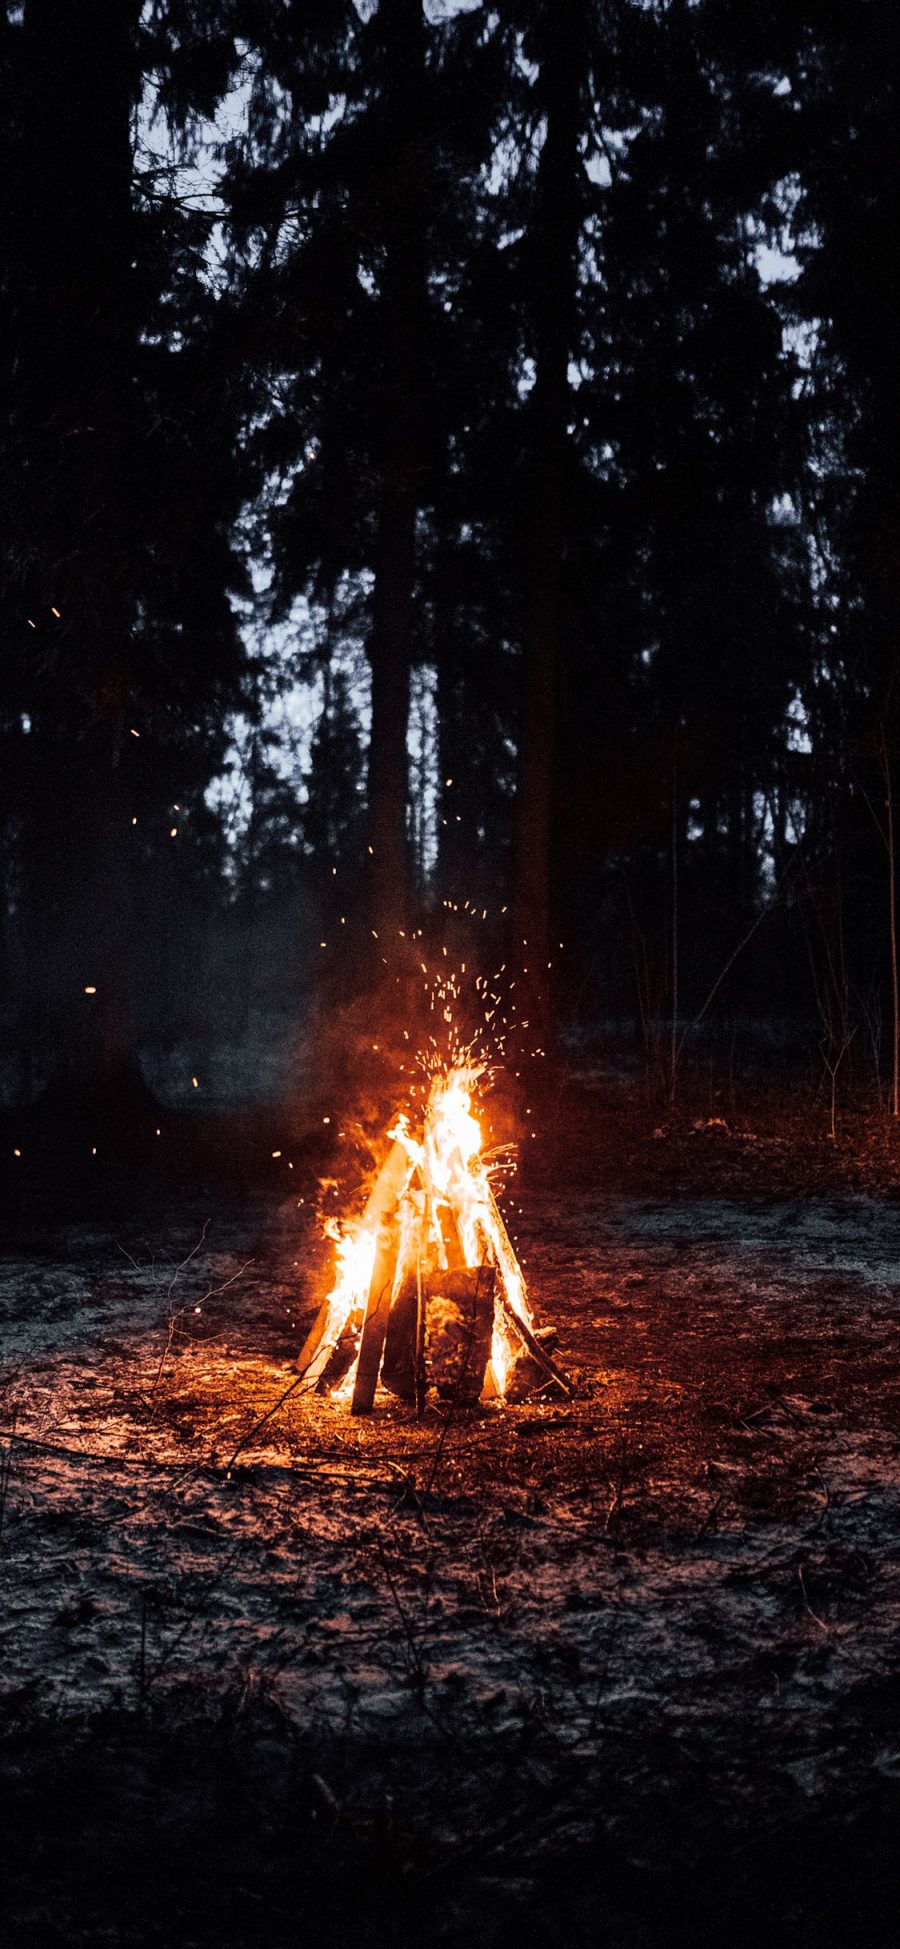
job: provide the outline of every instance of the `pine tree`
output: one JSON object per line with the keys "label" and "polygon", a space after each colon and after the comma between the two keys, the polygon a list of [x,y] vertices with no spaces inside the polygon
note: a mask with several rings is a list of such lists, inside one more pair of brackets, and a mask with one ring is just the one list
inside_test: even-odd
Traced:
{"label": "pine tree", "polygon": [[471,344],[471,325],[458,310],[471,242],[472,186],[490,150],[491,118],[473,78],[489,41],[481,22],[429,20],[418,0],[385,0],[364,19],[351,7],[325,6],[309,22],[256,8],[246,24],[257,72],[248,134],[233,144],[229,157],[232,264],[239,328],[250,350],[261,519],[270,539],[275,572],[275,617],[301,596],[331,608],[336,591],[349,584],[366,604],[371,714],[368,778],[369,907],[380,931],[400,925],[410,902],[407,735],[411,664],[443,655],[445,628],[435,603],[442,571],[458,540],[447,524],[460,518],[459,473],[473,386],[462,374],[461,338]]}
{"label": "pine tree", "polygon": [[224,371],[201,265],[209,220],[187,211],[140,168],[137,110],[146,85],[140,7],[93,0],[75,13],[59,0],[29,0],[13,47],[21,108],[13,140],[14,184],[9,252],[15,386],[3,455],[8,521],[2,611],[8,653],[3,678],[5,701],[19,722],[15,849],[19,889],[16,949],[26,1016],[25,1041],[44,1061],[54,1055],[76,1083],[121,1070],[133,1058],[142,940],[156,919],[148,903],[154,853],[169,842],[174,803],[203,823],[202,796],[224,744],[224,705],[237,695],[241,660],[227,592],[240,581],[229,534],[239,503]]}

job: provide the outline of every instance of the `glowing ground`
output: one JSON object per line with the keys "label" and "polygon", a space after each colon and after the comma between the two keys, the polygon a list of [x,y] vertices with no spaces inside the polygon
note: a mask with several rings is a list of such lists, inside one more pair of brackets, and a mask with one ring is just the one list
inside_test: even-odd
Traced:
{"label": "glowing ground", "polygon": [[[160,1942],[296,1941],[293,1886],[329,1941],[420,1941],[424,1914],[435,1941],[512,1942],[520,1910],[548,1940],[693,1941],[784,1923],[793,1941],[847,1941],[839,1860],[864,1879],[870,1941],[889,1941],[898,1859],[889,1837],[900,1809],[900,1210],[887,1161],[869,1195],[859,1157],[696,1121],[655,1136],[636,1114],[625,1142],[609,1107],[583,1096],[571,1105],[579,1142],[525,1180],[519,1238],[537,1308],[560,1326],[560,1358],[580,1382],[576,1400],[414,1419],[385,1399],[364,1423],[335,1403],[292,1396],[263,1423],[287,1387],[309,1309],[300,1300],[304,1240],[291,1209],[221,1200],[144,1207],[140,1220],[11,1235],[3,1277],[0,1777],[19,1812],[6,1877],[12,1939]],[[66,1842],[38,1851],[49,1794]],[[108,1873],[87,1872],[115,1809]]]}

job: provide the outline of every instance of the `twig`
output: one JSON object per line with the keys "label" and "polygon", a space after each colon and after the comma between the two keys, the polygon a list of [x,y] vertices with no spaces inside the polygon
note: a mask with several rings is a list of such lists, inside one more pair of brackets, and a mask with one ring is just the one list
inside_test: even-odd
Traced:
{"label": "twig", "polygon": [[207,1218],[203,1226],[201,1236],[196,1245],[183,1261],[176,1267],[169,1285],[167,1298],[171,1299],[174,1287],[181,1272],[185,1270],[203,1246],[210,1227],[211,1220]]}
{"label": "twig", "polygon": [[777,899],[760,909],[746,933],[740,939],[720,971],[700,1008],[682,1032],[678,1045],[676,1061],[679,1061],[689,1032],[698,1027],[735,962],[748,944],[761,924],[782,902]]}
{"label": "twig", "polygon": [[184,1473],[189,1465],[184,1463],[158,1462],[121,1456],[107,1455],[97,1451],[75,1449],[22,1434],[14,1428],[0,1430],[0,1438],[21,1446],[66,1460],[90,1464],[96,1463],[108,1468],[150,1473]]}
{"label": "twig", "polygon": [[[151,1400],[159,1383],[165,1363],[172,1346],[177,1321],[183,1316],[185,1308],[183,1306],[169,1316],[166,1342],[160,1360],[156,1375],[150,1393]],[[200,1239],[187,1258],[174,1270],[168,1289],[167,1301],[171,1302],[175,1284],[180,1273],[191,1261],[204,1244],[211,1220],[206,1219]]]}
{"label": "twig", "polygon": [[[152,1401],[158,1387],[168,1355],[172,1347],[177,1323],[183,1318],[188,1305],[192,1302],[188,1302],[169,1317],[167,1338],[147,1401]],[[237,1281],[254,1261],[251,1257],[228,1279],[219,1286],[208,1290],[194,1304],[201,1307],[210,1299],[221,1294]]]}
{"label": "twig", "polygon": [[[187,1478],[204,1475],[226,1479],[231,1462],[225,1465],[209,1462],[179,1461],[158,1461],[105,1454],[98,1451],[76,1449],[21,1434],[14,1429],[0,1429],[0,1439],[40,1452],[71,1462],[100,1466],[108,1469]],[[318,1484],[323,1476],[355,1482],[358,1478],[358,1470],[343,1471],[330,1465],[317,1463],[302,1479]],[[292,1477],[299,1478],[301,1471],[292,1463]],[[245,1439],[251,1440],[252,1432]]]}
{"label": "twig", "polygon": [[424,1690],[427,1675],[424,1660],[405,1609],[400,1599],[382,1540],[379,1536],[378,1541],[379,1556],[393,1603],[408,1645],[412,1666],[419,1690]]}
{"label": "twig", "polygon": [[116,1247],[123,1255],[134,1269],[139,1273],[144,1270],[118,1239],[114,1239],[114,1243]]}
{"label": "twig", "polygon": [[712,1501],[701,1525],[694,1534],[691,1540],[694,1545],[701,1541],[713,1525],[722,1505],[723,1498],[720,1494]]}
{"label": "twig", "polygon": [[627,1461],[627,1449],[623,1440],[620,1453],[620,1465],[619,1476],[613,1497],[608,1507],[604,1524],[604,1531],[609,1532],[613,1518],[620,1511],[624,1497],[625,1479],[625,1473]]}
{"label": "twig", "polygon": [[418,1694],[419,1708],[431,1722],[442,1737],[459,1751],[465,1752],[465,1746],[453,1729],[445,1724],[426,1698],[427,1668],[406,1611],[401,1599],[380,1536],[378,1544],[379,1555],[389,1589],[408,1647]]}
{"label": "twig", "polygon": [[245,1547],[243,1540],[230,1552],[209,1585],[204,1587],[196,1603],[188,1612],[182,1625],[149,1672],[146,1667],[146,1619],[147,1613],[146,1590],[143,1594],[140,1660],[139,1672],[141,1697],[145,1698],[150,1688],[183,1642],[189,1631],[198,1618],[202,1617],[205,1605],[213,1594],[221,1585],[226,1575]]}
{"label": "twig", "polygon": [[275,1416],[290,1396],[300,1389],[304,1382],[306,1370],[304,1369],[289,1386],[274,1404],[253,1426],[237,1445],[225,1466],[226,1479],[230,1472],[237,1458],[243,1450],[256,1436],[264,1425]]}
{"label": "twig", "polygon": [[807,1594],[804,1576],[803,1565],[798,1567],[798,1577],[804,1604],[807,1611],[813,1621],[821,1630],[827,1634],[829,1630],[829,1626],[812,1608]]}
{"label": "twig", "polygon": [[818,1528],[823,1522],[830,1508],[831,1500],[829,1486],[815,1460],[812,1465],[814,1473],[817,1477],[822,1487],[824,1499],[823,1506],[815,1527]]}
{"label": "twig", "polygon": [[404,1498],[408,1497],[412,1502],[416,1514],[430,1539],[430,1531],[425,1509],[414,1479],[410,1472],[388,1458],[384,1458],[387,1468],[399,1478],[403,1492],[398,1498],[391,1513],[390,1521],[394,1519],[403,1505]]}

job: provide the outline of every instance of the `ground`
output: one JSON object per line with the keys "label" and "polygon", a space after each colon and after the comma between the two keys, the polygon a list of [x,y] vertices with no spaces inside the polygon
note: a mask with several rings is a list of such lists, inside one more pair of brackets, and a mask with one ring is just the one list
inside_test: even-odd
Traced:
{"label": "ground", "polygon": [[0,1789],[4,1799],[6,1943],[288,1944],[313,1931],[326,1942],[693,1943],[705,1940],[894,1943],[900,1890],[900,1142],[884,1124],[841,1128],[832,1143],[821,1106],[662,1117],[619,1085],[571,1080],[555,1096],[508,1203],[538,1315],[555,1322],[573,1396],[455,1415],[433,1404],[421,1424],[384,1400],[366,1421],[290,1389],[319,1268],[301,1170],[291,1191],[114,1187],[60,1217],[24,1198],[7,1224],[0,1296],[3,1360],[0,1412]]}

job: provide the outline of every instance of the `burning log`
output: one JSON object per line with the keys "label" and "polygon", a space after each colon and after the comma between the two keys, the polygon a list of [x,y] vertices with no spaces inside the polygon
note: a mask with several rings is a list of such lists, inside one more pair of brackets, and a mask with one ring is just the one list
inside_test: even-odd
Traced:
{"label": "burning log", "polygon": [[464,1270],[467,1263],[458,1226],[450,1206],[445,1203],[440,1203],[437,1208],[437,1219],[440,1230],[446,1267],[449,1271]]}
{"label": "burning log", "polygon": [[[408,1403],[417,1402],[417,1380],[423,1355],[425,1373],[443,1399],[475,1404],[483,1392],[493,1336],[495,1269],[487,1264],[480,1267],[438,1271],[425,1279],[411,1275],[404,1280],[391,1307],[380,1379],[387,1389]],[[420,1353],[419,1316],[424,1324],[424,1344]]]}
{"label": "burning log", "polygon": [[477,1268],[444,1272],[431,1278],[425,1316],[426,1365],[440,1398],[468,1404],[477,1404],[483,1390],[493,1337],[495,1269],[485,1263]]}
{"label": "burning log", "polygon": [[[323,1302],[298,1359],[298,1367],[311,1388],[324,1381],[333,1356],[354,1315],[340,1308],[340,1281]],[[361,1238],[377,1240],[388,1213],[395,1208],[401,1187],[408,1172],[408,1160],[401,1144],[395,1141],[369,1195],[359,1227]],[[334,1323],[337,1329],[333,1336],[328,1332]],[[336,1379],[327,1385],[337,1385]],[[372,1278],[370,1274],[370,1299]]]}
{"label": "burning log", "polygon": [[401,1142],[395,1141],[369,1202],[369,1225],[377,1228],[375,1254],[361,1339],[351,1410],[354,1414],[369,1412],[373,1403],[384,1344],[396,1273],[399,1245],[396,1217],[397,1207],[409,1177],[409,1159]]}
{"label": "burning log", "polygon": [[417,1375],[419,1355],[419,1314],[425,1298],[420,1292],[421,1280],[413,1273],[405,1278],[392,1304],[387,1329],[381,1375],[381,1379],[386,1388],[401,1400],[411,1404],[417,1401]]}
{"label": "burning log", "polygon": [[362,1313],[353,1313],[349,1318],[336,1343],[330,1350],[326,1349],[327,1359],[315,1382],[316,1393],[327,1394],[338,1389],[358,1358],[363,1321]]}
{"label": "burning log", "polygon": [[370,1412],[380,1377],[387,1389],[422,1413],[428,1383],[445,1399],[472,1404],[486,1393],[519,1400],[548,1383],[570,1394],[571,1387],[552,1359],[533,1318],[523,1276],[490,1185],[479,1126],[470,1109],[477,1069],[458,1067],[434,1078],[420,1135],[414,1137],[402,1117],[391,1134],[394,1141],[359,1222],[338,1240],[339,1273],[305,1344],[299,1363],[308,1388],[350,1395],[351,1413]]}
{"label": "burning log", "polygon": [[569,1396],[573,1393],[572,1386],[551,1357],[550,1348],[556,1341],[555,1329],[532,1332],[526,1321],[513,1311],[501,1287],[498,1303],[512,1332],[520,1344],[511,1361],[504,1392],[506,1399],[525,1399],[538,1386],[551,1382]]}

